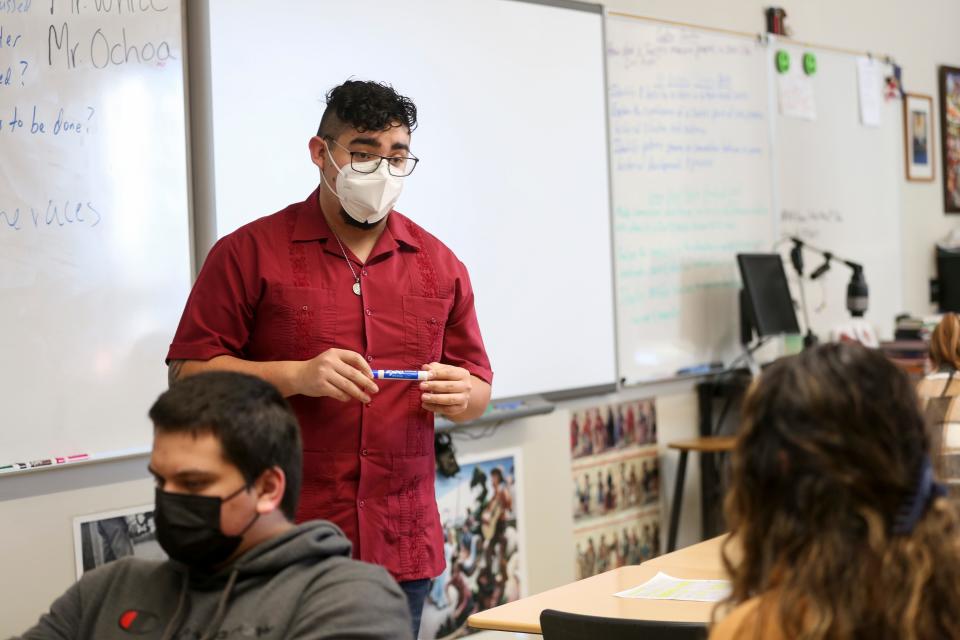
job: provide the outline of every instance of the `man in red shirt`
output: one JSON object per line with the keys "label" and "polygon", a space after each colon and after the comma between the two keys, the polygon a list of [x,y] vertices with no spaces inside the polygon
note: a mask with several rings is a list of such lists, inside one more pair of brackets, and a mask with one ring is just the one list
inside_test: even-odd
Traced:
{"label": "man in red shirt", "polygon": [[[289,398],[301,424],[304,448],[304,481],[297,521],[322,517],[339,525],[353,543],[356,558],[385,566],[407,593],[416,632],[430,578],[440,575],[444,567],[443,540],[434,493],[434,413],[460,423],[480,416],[489,402],[492,374],[476,318],[473,293],[466,268],[448,248],[409,219],[392,209],[404,181],[418,161],[410,152],[411,131],[416,127],[416,109],[413,102],[380,83],[349,81],[330,91],[317,135],[309,140],[310,157],[320,172],[320,185],[306,200],[244,226],[221,239],[210,251],[191,293],[167,357],[171,379],[217,368],[250,373],[272,382]],[[374,384],[372,369],[417,369],[427,372],[425,381],[385,380]]]}

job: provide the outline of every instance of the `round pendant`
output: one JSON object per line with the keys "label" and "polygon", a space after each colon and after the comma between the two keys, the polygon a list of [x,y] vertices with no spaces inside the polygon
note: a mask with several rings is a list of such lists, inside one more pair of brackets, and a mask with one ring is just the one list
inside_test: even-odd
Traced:
{"label": "round pendant", "polygon": [[360,284],[359,281],[358,281],[353,284],[352,289],[353,293],[358,296],[362,295],[361,294]]}

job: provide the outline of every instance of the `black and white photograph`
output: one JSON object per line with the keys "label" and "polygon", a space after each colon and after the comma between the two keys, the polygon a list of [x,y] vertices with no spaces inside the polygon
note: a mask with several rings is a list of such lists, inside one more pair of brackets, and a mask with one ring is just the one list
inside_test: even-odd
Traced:
{"label": "black and white photograph", "polygon": [[83,516],[74,518],[74,537],[77,579],[85,572],[125,556],[133,556],[154,560],[164,560],[166,556],[156,539],[156,529],[152,504],[120,510]]}

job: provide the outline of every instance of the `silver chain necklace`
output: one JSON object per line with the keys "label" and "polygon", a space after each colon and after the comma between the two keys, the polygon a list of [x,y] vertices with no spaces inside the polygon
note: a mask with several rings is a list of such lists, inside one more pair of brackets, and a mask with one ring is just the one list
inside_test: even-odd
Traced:
{"label": "silver chain necklace", "polygon": [[334,232],[333,234],[338,243],[344,258],[348,265],[355,281],[352,287],[352,290],[355,295],[360,296],[361,294],[360,280],[352,265],[352,264],[346,253],[345,249],[337,234]]}

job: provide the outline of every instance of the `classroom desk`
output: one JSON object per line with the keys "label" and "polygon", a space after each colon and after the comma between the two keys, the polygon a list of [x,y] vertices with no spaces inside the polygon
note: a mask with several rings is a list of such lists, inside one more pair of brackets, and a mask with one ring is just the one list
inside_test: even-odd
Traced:
{"label": "classroom desk", "polygon": [[680,578],[726,579],[720,556],[720,547],[726,536],[720,536],[636,565],[626,566],[474,614],[467,619],[471,628],[537,634],[541,633],[539,615],[545,609],[555,609],[575,613],[606,617],[686,622],[710,622],[714,603],[616,598],[614,593],[636,586],[646,581],[661,571]]}

